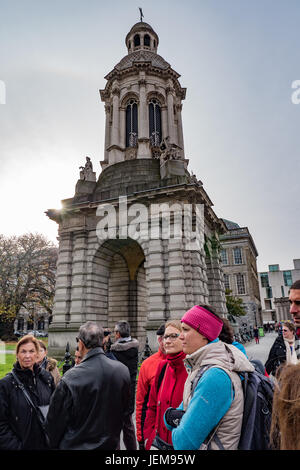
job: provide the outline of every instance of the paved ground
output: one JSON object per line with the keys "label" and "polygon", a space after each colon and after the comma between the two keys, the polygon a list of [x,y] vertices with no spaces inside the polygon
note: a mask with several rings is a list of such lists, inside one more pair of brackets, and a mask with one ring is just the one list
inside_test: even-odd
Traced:
{"label": "paved ground", "polygon": [[270,333],[266,333],[264,337],[259,337],[259,344],[256,344],[254,339],[250,342],[244,344],[249,360],[255,359],[259,359],[264,365],[268,357],[269,352],[278,334],[274,332]]}

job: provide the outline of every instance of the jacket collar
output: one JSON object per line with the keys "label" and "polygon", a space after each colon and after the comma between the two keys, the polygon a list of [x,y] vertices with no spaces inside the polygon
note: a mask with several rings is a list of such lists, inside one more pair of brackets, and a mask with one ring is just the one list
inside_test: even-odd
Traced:
{"label": "jacket collar", "polygon": [[104,354],[104,352],[102,348],[101,347],[97,347],[97,348],[90,349],[86,355],[84,357],[81,362],[81,363],[87,360],[96,355],[100,354]]}

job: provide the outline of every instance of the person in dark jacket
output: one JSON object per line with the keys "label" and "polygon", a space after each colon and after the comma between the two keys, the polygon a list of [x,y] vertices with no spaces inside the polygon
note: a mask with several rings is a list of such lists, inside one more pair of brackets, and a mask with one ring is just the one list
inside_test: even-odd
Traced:
{"label": "person in dark jacket", "polygon": [[47,420],[46,427],[50,442],[51,448],[63,450],[115,450],[119,447],[120,435],[124,420],[128,414],[130,391],[130,377],[127,367],[117,361],[112,360],[106,357],[102,348],[103,340],[103,328],[94,322],[89,321],[80,327],[77,339],[79,352],[82,357],[81,363],[66,372],[61,379],[51,399]]}
{"label": "person in dark jacket", "polygon": [[[53,377],[49,372],[39,366],[36,362],[39,352],[39,348],[38,341],[32,335],[26,335],[20,339],[17,344],[16,351],[17,362],[14,364],[13,371],[0,380],[0,450],[42,450],[47,449],[47,445],[43,429],[38,419],[36,409],[41,406],[48,407],[51,396],[55,388]],[[31,400],[34,406],[30,406],[19,384],[23,385]]]}
{"label": "person in dark jacket", "polygon": [[130,324],[126,321],[121,321],[116,324],[114,331],[115,333],[115,341],[111,346],[110,350],[116,359],[126,365],[130,374],[131,387],[129,412],[123,426],[123,439],[126,450],[137,450],[137,444],[134,425],[133,423],[132,416],[135,406],[135,395],[138,360],[138,351],[139,343],[136,339],[132,339],[130,335]]}
{"label": "person in dark jacket", "polygon": [[275,340],[270,350],[268,358],[265,365],[266,370],[268,374],[272,374],[275,378],[276,372],[280,365],[286,362],[289,363],[298,363],[295,347],[295,336],[296,328],[294,324],[290,321],[285,321],[282,328],[282,334],[279,334]]}

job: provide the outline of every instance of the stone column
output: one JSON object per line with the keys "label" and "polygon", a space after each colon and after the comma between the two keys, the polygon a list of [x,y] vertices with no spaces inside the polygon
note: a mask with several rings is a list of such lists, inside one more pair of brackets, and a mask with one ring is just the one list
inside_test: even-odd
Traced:
{"label": "stone column", "polygon": [[104,159],[106,163],[108,160],[108,153],[107,149],[110,145],[110,112],[111,108],[110,105],[105,105],[105,119],[106,117],[105,126],[105,135],[104,154]]}
{"label": "stone column", "polygon": [[178,126],[178,146],[182,148],[182,156],[184,159],[184,139],[183,135],[182,116],[182,104],[178,104],[180,105],[177,105]]}
{"label": "stone column", "polygon": [[148,113],[146,97],[146,80],[144,79],[140,79],[139,82],[139,102],[138,125],[138,137],[141,139],[145,139],[149,138],[149,132]]}
{"label": "stone column", "polygon": [[161,109],[162,128],[162,138],[166,138],[168,135],[168,110],[167,106],[162,106]]}
{"label": "stone column", "polygon": [[151,153],[149,141],[149,122],[148,109],[146,95],[146,81],[142,73],[139,82],[139,102],[138,125],[138,149],[137,158],[151,158]]}
{"label": "stone column", "polygon": [[168,284],[169,302],[170,318],[176,319],[180,319],[183,314],[188,308],[186,300],[186,285],[185,287],[186,276],[184,266],[185,262],[182,239],[176,239],[172,238],[168,240]]}
{"label": "stone column", "polygon": [[86,304],[86,266],[87,244],[88,234],[86,230],[79,230],[74,233],[73,261],[72,278],[72,283],[71,304],[70,313],[73,324],[80,325],[86,321],[86,312],[85,308]]}
{"label": "stone column", "polygon": [[112,124],[111,141],[111,145],[114,145],[119,146],[119,99],[120,93],[119,88],[115,87],[112,91],[113,99],[113,109]]}
{"label": "stone column", "polygon": [[49,328],[51,331],[51,327],[64,327],[70,320],[70,309],[71,289],[72,267],[73,241],[72,233],[61,233],[59,239],[59,252],[57,266],[56,283],[53,313],[53,321]]}
{"label": "stone column", "polygon": [[168,118],[168,122],[169,138],[170,136],[169,142],[172,143],[176,144],[175,139],[175,134],[174,113],[174,105],[173,88],[169,86],[166,90],[167,94],[167,98]]}
{"label": "stone column", "polygon": [[126,127],[125,120],[126,122],[126,109],[121,107],[120,108],[119,114],[120,118],[120,147],[123,149],[125,149],[126,145],[126,137],[125,133]]}

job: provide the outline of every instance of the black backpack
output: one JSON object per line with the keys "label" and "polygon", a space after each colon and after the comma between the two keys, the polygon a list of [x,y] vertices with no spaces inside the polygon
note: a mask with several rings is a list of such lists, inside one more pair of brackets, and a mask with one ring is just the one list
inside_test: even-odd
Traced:
{"label": "black backpack", "polygon": [[[244,405],[242,426],[240,439],[238,447],[239,450],[270,450],[270,433],[274,385],[272,381],[257,370],[251,372],[245,372],[241,374],[244,397]],[[208,450],[210,447],[210,443],[213,439],[222,451],[223,447],[217,435],[217,426],[204,441],[204,445]],[[199,370],[192,384],[192,396],[198,382],[206,370],[213,366],[205,366]]]}

